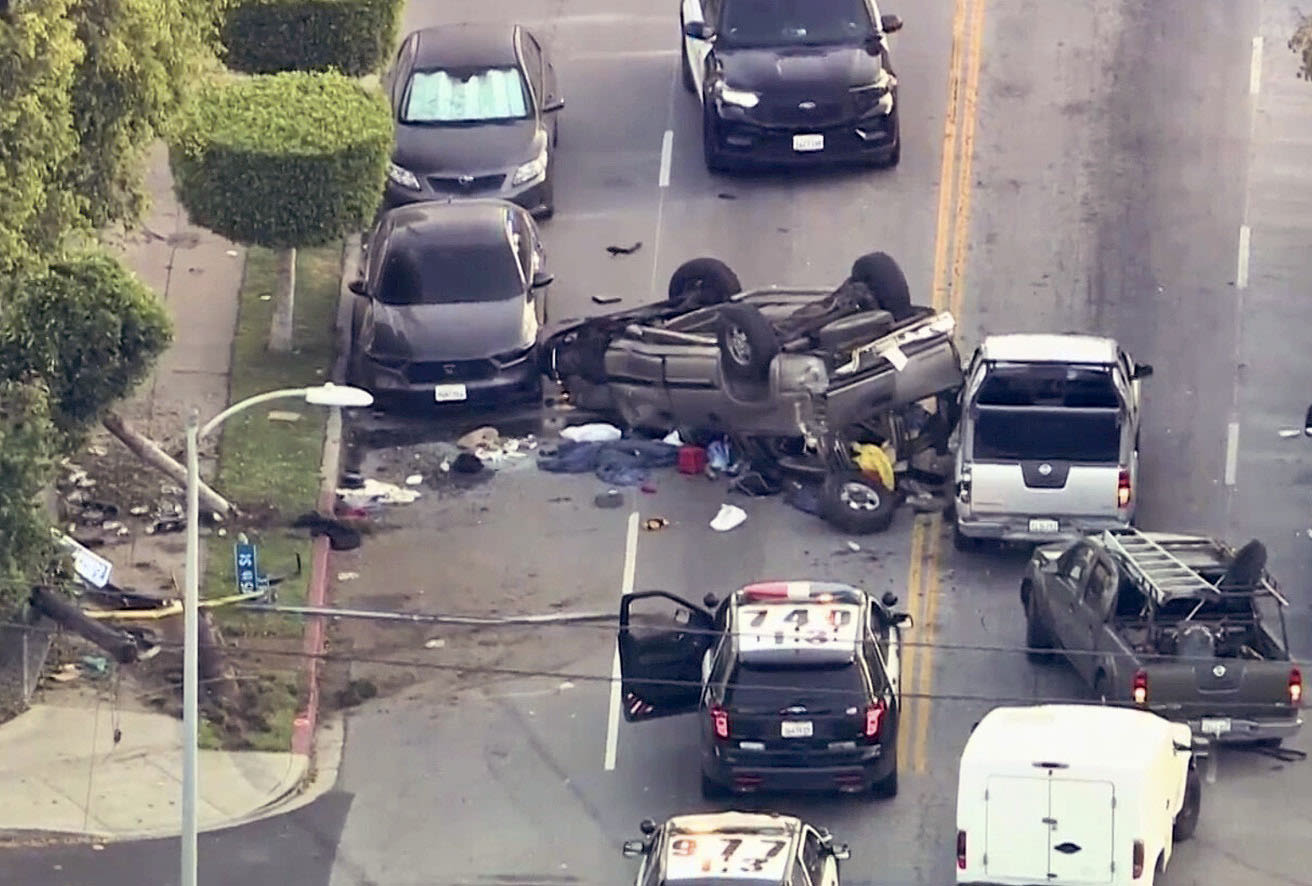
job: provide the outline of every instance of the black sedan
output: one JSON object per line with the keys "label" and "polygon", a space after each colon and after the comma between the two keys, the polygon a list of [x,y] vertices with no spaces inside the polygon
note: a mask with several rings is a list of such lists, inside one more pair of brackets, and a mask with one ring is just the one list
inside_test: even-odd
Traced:
{"label": "black sedan", "polygon": [[502,200],[422,202],[383,212],[367,243],[361,278],[349,284],[354,296],[349,382],[370,391],[383,401],[403,394],[433,402],[490,405],[541,397],[541,379],[534,353],[539,325],[546,320],[546,289],[553,277],[545,271],[542,245],[533,219],[525,209]]}
{"label": "black sedan", "polygon": [[857,161],[892,167],[901,159],[896,80],[890,61],[886,37],[903,26],[898,16],[881,15],[875,0],[684,0],[682,11],[682,74],[685,87],[700,96],[703,108],[703,143],[706,166],[711,172],[749,164],[793,166],[838,161]]}
{"label": "black sedan", "polygon": [[551,157],[557,138],[557,112],[564,106],[551,62],[536,36],[519,25],[467,24],[428,27],[406,36],[384,83],[394,112],[396,145],[388,171],[384,208],[425,200],[472,197],[495,197],[511,200],[544,219],[554,212]]}

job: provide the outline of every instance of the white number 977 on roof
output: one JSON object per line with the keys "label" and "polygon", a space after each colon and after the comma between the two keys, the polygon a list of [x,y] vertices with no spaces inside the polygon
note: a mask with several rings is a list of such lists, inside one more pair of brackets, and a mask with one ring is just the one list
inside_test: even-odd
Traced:
{"label": "white number 977 on roof", "polygon": [[781,657],[832,660],[850,659],[855,653],[861,636],[862,608],[854,603],[782,600],[758,601],[743,599],[736,606],[734,631],[737,642],[739,657],[744,660],[776,659]]}
{"label": "white number 977 on roof", "polygon": [[792,841],[785,835],[761,835],[729,832],[673,836],[668,845],[665,869],[665,881],[696,880],[731,875],[736,878],[782,882],[791,855],[785,851]]}

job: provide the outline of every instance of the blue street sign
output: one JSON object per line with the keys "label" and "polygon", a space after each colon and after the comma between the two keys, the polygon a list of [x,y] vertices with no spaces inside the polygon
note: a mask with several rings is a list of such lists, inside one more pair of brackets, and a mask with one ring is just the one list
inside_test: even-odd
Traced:
{"label": "blue street sign", "polygon": [[253,593],[259,588],[259,576],[257,548],[254,544],[244,543],[238,543],[234,545],[235,557],[235,570],[237,591],[242,594]]}

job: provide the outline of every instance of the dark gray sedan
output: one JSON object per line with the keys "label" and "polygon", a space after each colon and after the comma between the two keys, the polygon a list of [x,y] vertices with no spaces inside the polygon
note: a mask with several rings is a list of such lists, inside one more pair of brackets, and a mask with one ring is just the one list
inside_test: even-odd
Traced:
{"label": "dark gray sedan", "polygon": [[394,113],[396,141],[385,192],[384,208],[425,200],[476,197],[497,197],[515,202],[539,217],[549,217],[554,211],[551,158],[557,137],[557,113],[564,105],[552,66],[538,38],[522,26],[498,24],[459,24],[424,28],[406,36],[384,82]]}
{"label": "dark gray sedan", "polygon": [[349,380],[384,401],[402,395],[438,403],[466,403],[491,406],[541,397],[541,380],[534,353],[539,326],[546,320],[546,288],[553,279],[546,271],[539,234],[528,211],[501,199],[444,203],[424,202],[385,211],[367,241],[361,278],[349,284],[354,294]]}

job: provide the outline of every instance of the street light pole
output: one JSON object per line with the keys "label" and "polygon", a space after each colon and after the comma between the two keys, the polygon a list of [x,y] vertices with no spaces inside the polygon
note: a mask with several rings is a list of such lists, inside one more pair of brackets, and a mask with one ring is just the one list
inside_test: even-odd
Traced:
{"label": "street light pole", "polygon": [[366,407],[373,403],[372,395],[361,389],[328,383],[317,387],[282,389],[253,396],[229,407],[200,427],[198,410],[191,410],[186,428],[187,507],[184,605],[183,694],[183,772],[180,886],[197,886],[198,803],[199,645],[199,442],[227,419],[250,407],[275,399],[300,398],[312,405],[335,407]]}
{"label": "street light pole", "polygon": [[186,429],[187,507],[184,612],[183,715],[183,784],[182,807],[181,886],[197,886],[197,804],[198,722],[199,714],[198,681],[199,565],[199,410],[191,409]]}

